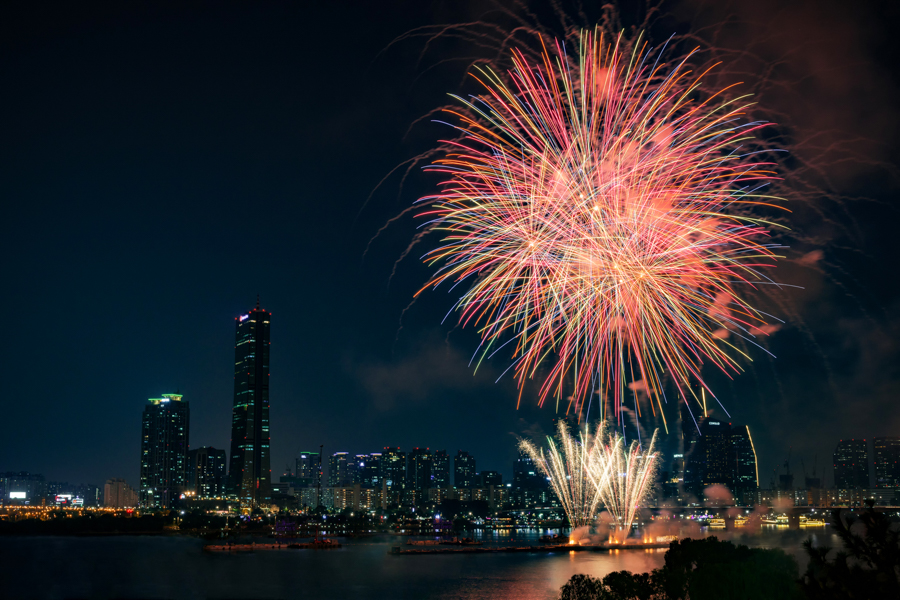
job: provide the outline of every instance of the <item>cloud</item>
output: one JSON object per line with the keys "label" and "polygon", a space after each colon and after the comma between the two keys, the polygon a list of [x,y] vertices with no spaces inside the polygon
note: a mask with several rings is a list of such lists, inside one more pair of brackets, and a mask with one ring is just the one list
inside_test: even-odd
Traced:
{"label": "cloud", "polygon": [[414,351],[397,360],[348,365],[348,369],[371,397],[376,408],[383,411],[392,409],[398,403],[417,403],[428,400],[434,393],[452,391],[465,391],[493,384],[493,379],[487,371],[491,371],[490,367],[483,367],[478,374],[468,364],[468,359],[453,347],[432,340],[423,343]]}

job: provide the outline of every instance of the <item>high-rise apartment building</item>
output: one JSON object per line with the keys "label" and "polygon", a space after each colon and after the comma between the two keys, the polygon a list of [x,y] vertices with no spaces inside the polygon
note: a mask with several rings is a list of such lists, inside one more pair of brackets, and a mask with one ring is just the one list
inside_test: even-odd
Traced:
{"label": "high-rise apartment building", "polygon": [[141,463],[140,476],[140,505],[147,508],[171,508],[182,492],[188,488],[187,456],[189,448],[189,405],[180,394],[163,394],[163,398],[149,399],[142,416]]}
{"label": "high-rise apartment building", "polygon": [[546,487],[547,480],[534,461],[527,452],[520,450],[518,457],[513,465],[513,487],[525,489],[530,489]]}
{"label": "high-rise apartment building", "polygon": [[365,489],[380,489],[382,486],[382,453],[370,453],[361,460],[362,466],[360,469],[360,484]]}
{"label": "high-rise apartment building", "polygon": [[296,458],[295,465],[295,477],[307,486],[314,487],[321,485],[322,481],[322,469],[321,456],[319,452],[308,452],[304,451]]}
{"label": "high-rise apartment building", "polygon": [[327,458],[327,472],[325,476],[328,487],[336,487],[342,479],[347,476],[346,462],[349,455],[347,452],[336,452]]}
{"label": "high-rise apartment building", "polygon": [[471,455],[466,451],[459,450],[457,454],[454,458],[454,486],[457,488],[470,488],[477,486],[476,477],[476,464],[475,457]]}
{"label": "high-rise apartment building", "polygon": [[447,488],[451,487],[451,482],[450,461],[448,453],[444,450],[439,450],[434,452],[433,457],[432,475],[433,475],[432,487],[439,488]]}
{"label": "high-rise apartment building", "polygon": [[381,458],[383,479],[386,489],[390,492],[399,492],[403,490],[405,486],[406,474],[406,453],[395,447],[384,447]]}
{"label": "high-rise apartment building", "polygon": [[502,486],[502,474],[496,471],[482,471],[480,474],[480,483],[481,487],[487,488],[491,486]]}
{"label": "high-rise apartment building", "polygon": [[875,488],[900,488],[900,437],[879,437],[874,439],[874,456]]}
{"label": "high-rise apartment building", "polygon": [[188,485],[198,497],[208,498],[221,496],[225,494],[226,475],[226,453],[224,449],[217,449],[210,447],[201,447],[188,452]]}
{"label": "high-rise apartment building", "polygon": [[348,486],[352,485],[352,456],[347,452],[335,452],[329,459],[329,468],[328,481],[329,487],[333,487]]}
{"label": "high-rise apartment building", "polygon": [[834,452],[834,475],[835,487],[839,489],[864,489],[869,487],[867,441],[863,440],[849,439],[851,440],[840,440]]}
{"label": "high-rise apartment building", "polygon": [[260,309],[258,301],[256,308],[236,318],[234,388],[230,465],[229,474],[229,492],[235,495],[243,507],[267,505],[271,499],[270,436],[269,425],[270,325],[271,313]]}
{"label": "high-rise apartment building", "polygon": [[139,498],[137,492],[121,478],[113,478],[106,481],[103,494],[103,506],[113,508],[129,508],[138,506]]}
{"label": "high-rise apartment building", "polygon": [[415,448],[407,454],[407,487],[420,492],[433,487],[432,481],[433,469],[433,456],[431,452],[428,448]]}

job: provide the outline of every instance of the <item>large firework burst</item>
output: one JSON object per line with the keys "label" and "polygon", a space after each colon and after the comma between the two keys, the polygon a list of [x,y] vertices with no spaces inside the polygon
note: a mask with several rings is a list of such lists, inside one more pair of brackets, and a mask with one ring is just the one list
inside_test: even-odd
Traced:
{"label": "large firework burst", "polygon": [[690,398],[693,381],[704,385],[700,367],[707,361],[727,372],[739,371],[738,348],[728,341],[732,333],[749,338],[765,330],[765,317],[745,299],[748,287],[769,282],[759,270],[774,263],[773,246],[766,242],[769,223],[753,216],[755,207],[774,203],[762,190],[774,175],[755,151],[754,131],[765,124],[744,122],[742,101],[702,93],[699,81],[682,63],[669,66],[640,42],[607,44],[601,35],[583,34],[576,58],[568,56],[560,41],[536,65],[514,50],[511,69],[504,77],[486,68],[477,73],[485,93],[462,102],[463,110],[455,112],[460,139],[448,143],[449,154],[428,168],[444,176],[440,193],[420,199],[429,226],[444,233],[442,245],[426,254],[427,263],[442,265],[426,287],[445,283],[468,286],[457,303],[461,323],[476,325],[482,337],[482,357],[508,347],[519,388],[544,365],[549,372],[540,389],[541,403],[550,395],[561,397],[563,381],[573,380],[576,411],[595,392],[612,404],[613,416],[621,420],[626,388],[634,391],[636,415],[642,415],[638,397],[647,397],[652,411],[661,410],[666,380],[673,382],[682,398]]}

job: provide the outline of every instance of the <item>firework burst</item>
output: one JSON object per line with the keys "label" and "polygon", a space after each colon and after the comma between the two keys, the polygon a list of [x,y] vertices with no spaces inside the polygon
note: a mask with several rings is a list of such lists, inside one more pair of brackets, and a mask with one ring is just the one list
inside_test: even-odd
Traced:
{"label": "firework burst", "polygon": [[528,454],[541,471],[549,478],[552,488],[569,519],[570,525],[574,529],[591,525],[596,517],[601,497],[600,489],[590,478],[591,469],[588,465],[599,456],[596,450],[602,437],[603,430],[600,426],[593,436],[586,427],[577,440],[573,438],[565,422],[559,421],[556,443],[549,437],[547,451],[537,448],[531,441],[523,440],[519,447]]}
{"label": "firework burst", "polygon": [[588,477],[597,489],[601,501],[611,516],[615,530],[615,539],[620,543],[627,537],[639,508],[644,502],[652,486],[656,469],[656,455],[655,450],[656,432],[645,449],[635,441],[627,447],[623,438],[617,434],[611,436],[603,443],[595,444],[591,460],[586,463]]}
{"label": "firework burst", "polygon": [[627,388],[634,392],[636,416],[641,417],[643,401],[662,415],[666,381],[672,381],[682,399],[692,398],[691,382],[703,384],[701,366],[710,362],[729,374],[740,370],[739,351],[728,339],[734,334],[751,340],[766,324],[765,316],[744,299],[747,291],[769,281],[761,271],[774,263],[773,246],[766,242],[770,223],[753,216],[758,208],[779,203],[761,191],[774,178],[769,163],[761,162],[753,132],[765,124],[744,122],[742,101],[702,93],[699,76],[690,73],[683,62],[669,66],[640,42],[625,45],[621,38],[608,45],[602,35],[583,34],[576,58],[559,41],[538,65],[514,50],[511,69],[504,77],[484,67],[476,76],[485,92],[462,102],[463,109],[454,113],[461,138],[447,144],[448,154],[428,168],[442,176],[440,193],[420,199],[427,227],[443,233],[442,243],[424,256],[427,263],[441,265],[426,287],[447,283],[465,290],[456,305],[461,323],[476,326],[483,340],[478,353],[486,358],[503,348],[510,353],[520,394],[526,380],[546,371],[539,398],[563,397],[563,382],[574,381],[574,409],[580,412],[594,392],[601,396],[601,419],[621,419]]}

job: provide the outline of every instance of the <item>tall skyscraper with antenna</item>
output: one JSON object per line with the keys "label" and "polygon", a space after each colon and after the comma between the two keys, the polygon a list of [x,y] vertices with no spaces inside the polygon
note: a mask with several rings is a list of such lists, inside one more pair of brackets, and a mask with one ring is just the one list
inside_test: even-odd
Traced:
{"label": "tall skyscraper with antenna", "polygon": [[258,300],[256,308],[236,318],[234,390],[229,478],[229,490],[244,507],[266,506],[271,500],[270,439],[269,425],[270,325],[271,313],[261,309]]}

